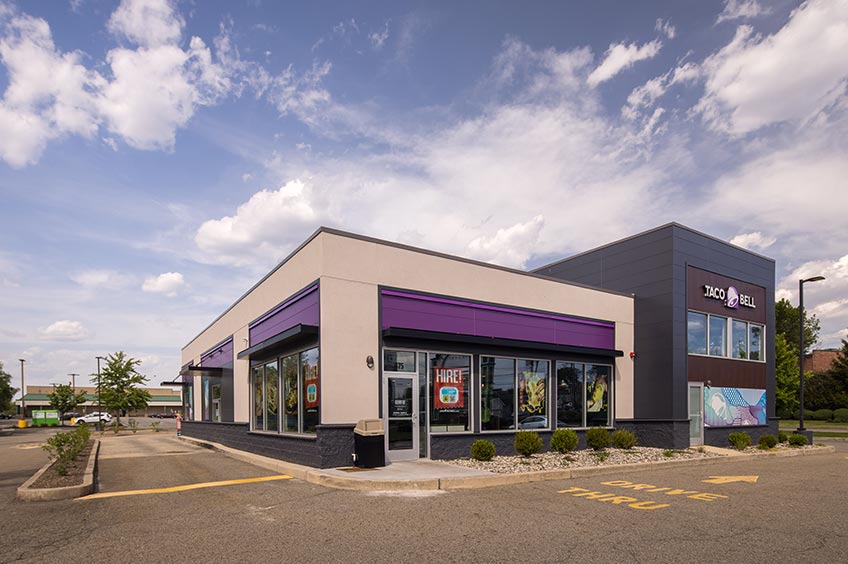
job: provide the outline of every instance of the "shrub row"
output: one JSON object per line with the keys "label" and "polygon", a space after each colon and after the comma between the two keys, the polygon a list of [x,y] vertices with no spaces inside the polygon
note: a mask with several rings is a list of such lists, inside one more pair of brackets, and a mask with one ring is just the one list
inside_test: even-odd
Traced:
{"label": "shrub row", "polygon": [[61,475],[67,475],[67,467],[85,447],[88,443],[90,436],[90,432],[88,426],[84,424],[76,428],[72,431],[59,433],[47,439],[46,444],[42,447],[48,454],[51,460],[55,460],[57,472]]}
{"label": "shrub row", "polygon": [[[805,410],[805,419],[821,421],[831,421],[843,423],[848,423],[848,408],[840,408],[833,410],[827,408],[814,410],[810,409]],[[796,409],[793,412],[783,411],[778,414],[781,419],[800,419],[800,410]]]}
{"label": "shrub row", "polygon": [[[790,435],[783,431],[779,431],[777,439],[772,435],[762,435],[758,441],[758,448],[765,450],[775,447],[778,443],[788,442],[789,446],[803,446],[808,444],[807,436],[794,433]],[[742,450],[751,445],[751,436],[746,432],[736,432],[728,434],[728,440],[737,450]]]}
{"label": "shrub row", "polygon": [[[626,430],[616,430],[611,436],[607,429],[596,427],[587,430],[586,437],[587,445],[596,451],[603,450],[611,445],[619,449],[632,449],[637,443],[637,438],[635,434]],[[541,451],[544,443],[538,433],[530,431],[518,431],[514,438],[514,447],[516,452],[526,457]],[[552,434],[550,444],[551,449],[560,453],[567,453],[576,449],[579,441],[577,433],[571,429],[557,429]],[[481,439],[474,442],[471,446],[471,458],[483,461],[491,460],[497,453],[493,442]]]}

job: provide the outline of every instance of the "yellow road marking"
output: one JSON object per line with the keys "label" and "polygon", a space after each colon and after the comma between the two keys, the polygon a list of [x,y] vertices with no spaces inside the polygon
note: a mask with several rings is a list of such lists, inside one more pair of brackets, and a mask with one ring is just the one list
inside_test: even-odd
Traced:
{"label": "yellow road marking", "polygon": [[76,499],[76,501],[103,498],[116,497],[178,492],[204,488],[217,487],[250,483],[264,482],[291,479],[293,476],[285,475],[275,475],[262,477],[230,480],[200,483],[171,487],[152,489],[120,491],[116,492],[105,492],[93,494]]}
{"label": "yellow road marking", "polygon": [[705,483],[720,484],[724,484],[738,482],[756,483],[759,480],[757,475],[752,476],[710,476],[709,479],[703,480],[701,481]]}

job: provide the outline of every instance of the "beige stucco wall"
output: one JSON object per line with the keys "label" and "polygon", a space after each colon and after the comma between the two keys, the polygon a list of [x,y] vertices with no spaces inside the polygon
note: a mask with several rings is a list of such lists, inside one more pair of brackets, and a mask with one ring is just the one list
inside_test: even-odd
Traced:
{"label": "beige stucco wall", "polygon": [[[616,347],[627,355],[633,348],[633,300],[629,297],[479,265],[329,233],[322,233],[323,274],[321,278],[322,330],[322,384],[324,391],[322,410],[324,423],[347,423],[377,415],[377,391],[379,376],[365,367],[365,356],[379,357],[378,285],[382,285],[606,320],[616,322]],[[616,360],[615,417],[630,419],[633,415],[633,366],[629,356]],[[351,386],[354,382],[367,387],[354,391]],[[356,401],[351,401],[351,393],[355,393]]]}
{"label": "beige stucco wall", "polygon": [[[379,374],[365,365],[367,355],[379,359],[378,285],[388,286],[612,321],[616,323],[616,348],[625,352],[625,357],[616,360],[616,418],[630,418],[633,414],[633,364],[627,355],[633,348],[633,300],[629,297],[466,262],[323,231],[215,323],[183,349],[183,363],[193,359],[230,335],[234,335],[234,356],[246,347],[241,339],[247,336],[247,324],[315,279],[320,279],[322,423],[353,423],[362,418],[376,417],[378,413]],[[235,360],[235,381],[236,421],[247,421],[249,407],[248,362]]]}

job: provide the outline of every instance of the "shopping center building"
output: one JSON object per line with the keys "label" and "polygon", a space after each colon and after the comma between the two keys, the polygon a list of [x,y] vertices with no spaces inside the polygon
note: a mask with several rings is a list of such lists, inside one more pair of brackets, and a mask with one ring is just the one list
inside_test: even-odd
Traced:
{"label": "shopping center building", "polygon": [[[674,224],[528,273],[330,229],[321,228],[183,348],[181,379],[184,391],[185,434],[264,455],[318,467],[350,466],[354,449],[354,425],[363,418],[383,420],[387,461],[467,457],[471,443],[480,437],[494,442],[499,453],[510,453],[516,430],[537,430],[546,442],[555,428],[574,428],[582,436],[589,426],[634,428],[642,443],[675,448],[721,440],[728,426],[744,426],[755,433],[768,431],[764,402],[768,399],[768,415],[773,415],[773,311],[774,262]],[[671,239],[671,250],[659,244],[651,263],[615,270],[616,244],[624,255],[634,252],[627,241]],[[714,297],[699,298],[684,286],[690,282],[715,287]],[[710,243],[702,258],[682,244],[687,238]],[[719,319],[725,319],[723,354],[718,353]],[[633,278],[630,285],[612,283],[618,275]],[[745,327],[745,350],[739,349],[742,323]],[[659,307],[664,283],[669,302]],[[737,303],[728,299],[730,285],[738,295]],[[688,405],[694,388],[702,395]]]}

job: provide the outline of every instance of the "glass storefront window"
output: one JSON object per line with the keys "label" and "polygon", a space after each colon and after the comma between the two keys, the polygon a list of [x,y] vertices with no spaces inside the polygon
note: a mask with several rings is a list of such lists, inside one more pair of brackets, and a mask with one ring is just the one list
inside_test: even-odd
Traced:
{"label": "glass storefront window", "polygon": [[317,348],[314,348],[300,353],[301,375],[302,390],[301,395],[301,403],[303,406],[303,433],[314,434],[320,422],[319,413],[319,357]]}
{"label": "glass storefront window", "polygon": [[763,326],[755,324],[750,324],[749,327],[750,334],[749,345],[750,346],[749,355],[750,360],[756,360],[760,361],[764,360],[763,349]]}
{"label": "glass storefront window", "polygon": [[515,424],[515,359],[510,359],[487,357],[481,357],[481,430],[486,431],[513,429]]}
{"label": "glass storefront window", "polygon": [[415,351],[408,351],[386,350],[384,353],[384,363],[383,370],[390,372],[416,372]]}
{"label": "glass storefront window", "polygon": [[716,316],[709,316],[709,354],[713,356],[727,356],[727,343],[726,339],[727,329],[727,318]]}
{"label": "glass storefront window", "polygon": [[537,360],[517,360],[518,395],[518,429],[533,429],[548,428],[547,413],[547,387],[549,368],[549,362]]}
{"label": "glass storefront window", "polygon": [[265,364],[265,410],[266,416],[265,425],[265,430],[270,431],[277,431],[279,427],[278,406],[279,408],[278,379],[278,371],[277,362],[276,361]]}
{"label": "glass storefront window", "polygon": [[283,399],[284,401],[284,432],[297,433],[299,429],[298,409],[299,405],[298,396],[298,362],[296,354],[282,358],[283,371],[284,393]]}
{"label": "glass storefront window", "polygon": [[604,365],[586,365],[586,411],[587,417],[586,424],[588,427],[597,426],[610,426],[610,411],[609,407],[611,376],[611,367]]}
{"label": "glass storefront window", "polygon": [[731,343],[732,357],[740,359],[748,359],[748,324],[743,321],[734,320],[732,320],[731,339]]}
{"label": "glass storefront window", "polygon": [[706,340],[707,315],[689,311],[687,318],[687,339],[688,353],[693,354],[707,354]]}
{"label": "glass storefront window", "polygon": [[466,432],[471,430],[470,415],[470,397],[469,390],[471,370],[471,359],[470,355],[452,354],[431,354],[429,356],[429,368],[430,414],[429,419],[431,432]]}
{"label": "glass storefront window", "polygon": [[556,366],[557,382],[557,427],[580,427],[584,426],[583,417],[583,395],[584,365],[580,363],[574,363],[558,362]]}
{"label": "glass storefront window", "polygon": [[263,366],[256,366],[252,368],[253,388],[253,430],[264,430],[264,413],[263,390]]}
{"label": "glass storefront window", "polygon": [[314,434],[320,422],[320,401],[319,352],[318,347],[292,354],[251,368],[253,397],[252,430],[261,431]]}

